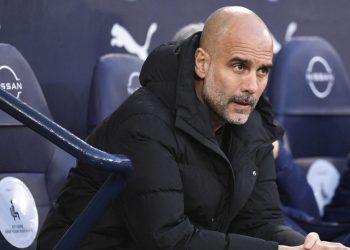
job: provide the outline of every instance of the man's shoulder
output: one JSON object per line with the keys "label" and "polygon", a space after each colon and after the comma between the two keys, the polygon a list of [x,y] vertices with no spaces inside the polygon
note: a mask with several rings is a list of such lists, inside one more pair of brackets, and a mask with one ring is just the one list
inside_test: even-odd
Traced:
{"label": "man's shoulder", "polygon": [[128,141],[139,136],[150,138],[157,140],[167,136],[172,133],[174,119],[170,110],[155,96],[146,88],[141,88],[132,95],[115,111],[98,126],[88,138],[88,142],[104,150],[109,151],[109,149],[104,147],[111,144],[116,145],[123,141]]}
{"label": "man's shoulder", "polygon": [[171,123],[173,120],[172,116],[171,111],[162,101],[162,100],[155,95],[146,87],[142,87],[126,100],[112,115],[113,119],[117,120],[119,124],[122,124],[130,119],[133,119],[142,117],[146,117],[146,119],[157,119],[162,121],[166,123]]}

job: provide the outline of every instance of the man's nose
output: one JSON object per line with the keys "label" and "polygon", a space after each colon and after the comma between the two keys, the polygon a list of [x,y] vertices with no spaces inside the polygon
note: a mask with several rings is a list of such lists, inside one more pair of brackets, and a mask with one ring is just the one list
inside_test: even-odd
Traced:
{"label": "man's nose", "polygon": [[251,94],[253,94],[257,92],[259,84],[258,82],[258,78],[255,72],[253,71],[251,71],[245,76],[241,85],[241,91],[243,92],[247,92]]}

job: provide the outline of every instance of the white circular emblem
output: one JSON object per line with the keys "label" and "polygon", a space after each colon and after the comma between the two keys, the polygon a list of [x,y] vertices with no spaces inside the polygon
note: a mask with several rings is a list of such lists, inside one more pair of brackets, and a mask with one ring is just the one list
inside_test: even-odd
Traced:
{"label": "white circular emblem", "polygon": [[336,168],[330,162],[326,160],[320,159],[312,163],[307,174],[307,180],[312,188],[321,216],[323,213],[324,206],[330,202],[334,194],[335,190],[339,183],[340,175]]}
{"label": "white circular emblem", "polygon": [[36,237],[38,229],[38,214],[34,199],[31,193],[25,184],[19,179],[12,177],[5,177],[0,182],[0,230],[5,239],[14,246],[18,248],[26,248],[32,244]]}
{"label": "white circular emblem", "polygon": [[[307,68],[306,73],[306,79],[311,90],[317,97],[322,99],[323,98],[327,97],[330,93],[334,84],[334,76],[332,72],[332,70],[327,61],[323,58],[319,56],[314,56],[310,61]],[[322,65],[325,71],[321,72],[315,72],[314,70],[315,66],[317,63]],[[325,85],[324,90],[322,90],[322,85]]]}

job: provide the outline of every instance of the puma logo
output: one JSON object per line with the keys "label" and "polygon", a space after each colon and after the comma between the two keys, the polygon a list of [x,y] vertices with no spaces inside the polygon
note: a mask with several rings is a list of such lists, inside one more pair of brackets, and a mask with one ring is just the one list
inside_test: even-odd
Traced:
{"label": "puma logo", "polygon": [[127,52],[137,55],[140,59],[144,61],[147,57],[148,55],[148,51],[150,44],[152,36],[157,29],[157,23],[152,23],[148,29],[145,41],[143,45],[138,44],[129,32],[122,26],[117,23],[115,23],[112,28],[111,30],[111,34],[113,38],[111,40],[111,46],[116,46],[121,48],[123,47],[125,48]]}
{"label": "puma logo", "polygon": [[[137,55],[141,60],[145,60],[148,55],[148,50],[150,45],[151,39],[153,35],[158,28],[157,23],[152,23],[148,29],[145,41],[143,45],[138,44],[129,32],[122,26],[115,22],[111,30],[111,34],[113,38],[111,40],[111,46],[116,46],[121,48],[124,47],[129,53]],[[297,30],[297,26],[296,22],[291,22],[287,27],[285,34],[284,41],[285,42],[289,41]],[[279,52],[282,46],[273,36],[273,45],[274,43],[273,51],[275,54]]]}

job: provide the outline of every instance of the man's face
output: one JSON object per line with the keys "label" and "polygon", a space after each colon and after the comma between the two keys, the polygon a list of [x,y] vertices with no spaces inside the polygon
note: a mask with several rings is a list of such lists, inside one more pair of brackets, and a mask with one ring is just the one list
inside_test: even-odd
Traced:
{"label": "man's face", "polygon": [[272,47],[270,42],[255,43],[254,41],[249,41],[241,39],[240,41],[234,40],[227,42],[216,50],[211,57],[206,78],[205,76],[202,92],[202,98],[218,117],[227,122],[240,125],[245,123],[248,119],[250,114],[256,105],[267,84],[268,74],[272,65]]}

